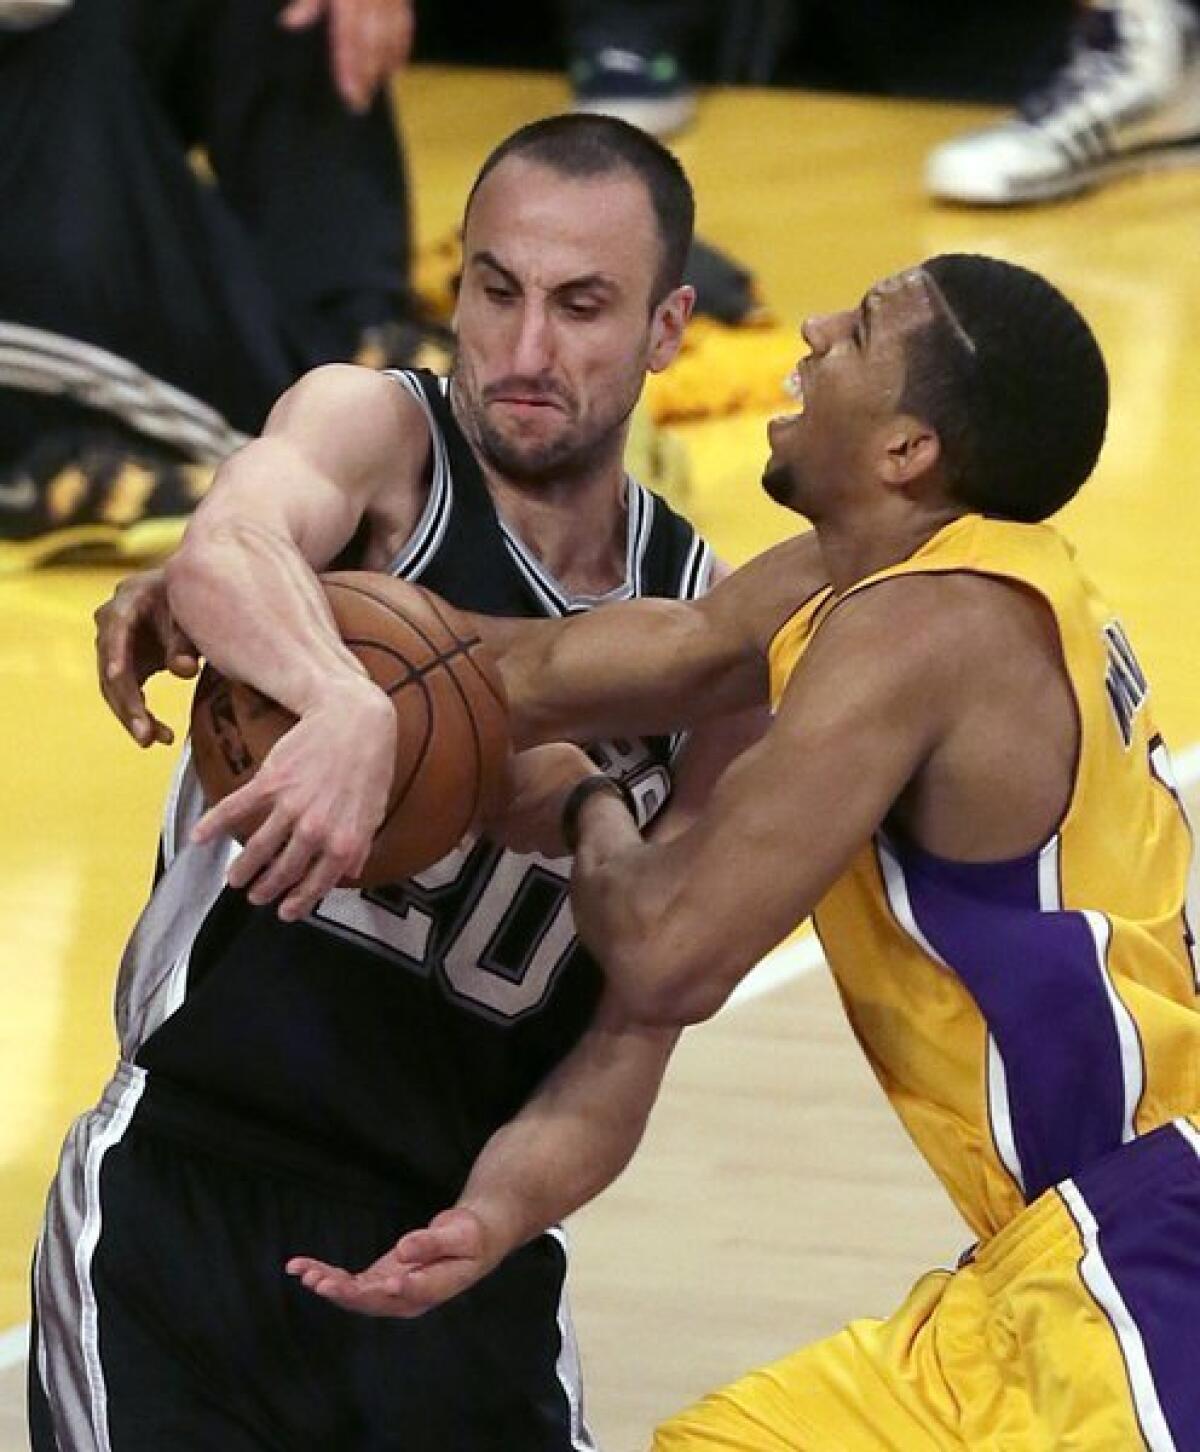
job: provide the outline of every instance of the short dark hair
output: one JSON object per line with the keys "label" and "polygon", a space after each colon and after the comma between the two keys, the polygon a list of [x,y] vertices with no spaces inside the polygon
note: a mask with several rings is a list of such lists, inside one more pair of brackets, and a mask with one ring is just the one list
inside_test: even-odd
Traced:
{"label": "short dark hair", "polygon": [[933,322],[907,340],[903,409],[922,418],[938,431],[951,496],[975,512],[1026,522],[1044,520],[1071,499],[1093,470],[1105,435],[1109,395],[1108,372],[1095,335],[1075,307],[1047,279],[1022,267],[984,255],[943,254],[923,262],[920,268],[941,298]]}
{"label": "short dark hair", "polygon": [[517,156],[571,178],[605,175],[624,170],[634,173],[644,184],[654,213],[661,246],[659,267],[653,283],[651,301],[654,306],[683,281],[685,262],[693,235],[695,206],[691,184],[677,158],[657,140],[630,124],[613,117],[575,113],[550,116],[523,126],[498,145],[484,161],[468,196],[464,210],[464,221],[482,181],[506,158]]}

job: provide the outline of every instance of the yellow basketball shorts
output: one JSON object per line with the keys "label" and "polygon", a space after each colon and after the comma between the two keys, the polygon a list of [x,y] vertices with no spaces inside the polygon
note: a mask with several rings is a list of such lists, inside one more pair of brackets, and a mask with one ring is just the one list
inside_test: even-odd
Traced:
{"label": "yellow basketball shorts", "polygon": [[959,1269],[925,1275],[893,1317],[855,1322],[834,1336],[747,1376],[659,1427],[653,1452],[920,1452],[966,1448],[1008,1452],[1200,1452],[1200,1120],[1178,1119],[1121,1148],[1043,1194]]}

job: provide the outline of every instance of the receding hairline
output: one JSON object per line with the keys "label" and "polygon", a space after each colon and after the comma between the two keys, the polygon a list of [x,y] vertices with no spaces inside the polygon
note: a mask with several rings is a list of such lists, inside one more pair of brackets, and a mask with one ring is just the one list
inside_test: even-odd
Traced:
{"label": "receding hairline", "polygon": [[643,200],[653,258],[648,285],[651,308],[661,301],[659,286],[664,259],[670,256],[670,244],[663,230],[650,185],[639,171],[622,158],[616,158],[613,166],[582,174],[562,168],[535,156],[514,152],[505,156],[483,176],[478,179],[468,198],[462,219],[463,261],[464,266],[498,260],[483,257],[479,249],[469,252],[466,247],[468,226],[471,210],[478,193],[487,182],[510,162],[517,162],[552,176],[561,182],[585,185],[598,180],[619,181],[632,180],[637,185]]}
{"label": "receding hairline", "polygon": [[539,155],[531,147],[528,151],[515,150],[504,155],[493,165],[482,171],[473,184],[465,202],[462,217],[463,232],[479,192],[487,183],[509,165],[519,165],[549,174],[561,182],[584,186],[600,181],[631,180],[636,184],[645,200],[653,230],[659,241],[665,243],[650,183],[637,167],[621,156],[613,155],[609,164],[585,171],[574,170]]}

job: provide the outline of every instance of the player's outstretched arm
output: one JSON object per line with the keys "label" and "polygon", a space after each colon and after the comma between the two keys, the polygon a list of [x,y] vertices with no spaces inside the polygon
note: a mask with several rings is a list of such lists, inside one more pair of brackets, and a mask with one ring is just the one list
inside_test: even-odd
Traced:
{"label": "player's outstretched arm", "polygon": [[473,617],[481,634],[497,656],[509,696],[515,741],[519,747],[557,740],[588,741],[621,734],[653,734],[690,726],[736,711],[765,704],[768,690],[767,649],[776,630],[804,601],[825,585],[825,574],[815,535],[805,534],[769,550],[727,576],[705,596],[694,602],[640,599],[552,622],[523,622]]}
{"label": "player's outstretched arm", "polygon": [[298,919],[340,879],[360,869],[385,809],[394,761],[395,718],[390,704],[340,639],[315,574],[350,541],[365,513],[387,509],[387,525],[405,533],[417,516],[430,435],[418,405],[390,380],[371,371],[338,365],[317,370],[296,384],[274,408],[263,434],[224,464],[166,570],[170,611],[182,630],[222,673],[256,687],[300,718],[271,751],[253,780],[209,811],[194,830],[201,842],[227,832],[247,842],[229,873],[232,886],[248,886],[256,904],[281,900],[280,917]]}
{"label": "player's outstretched arm", "polygon": [[285,1268],[310,1290],[347,1310],[378,1316],[412,1318],[471,1287],[512,1252],[596,1196],[619,1176],[640,1142],[678,1032],[631,1022],[611,995],[600,1006],[593,1024],[514,1118],[488,1140],[456,1205],[435,1217],[428,1227],[409,1233],[365,1270],[355,1272],[299,1254]]}
{"label": "player's outstretched arm", "polygon": [[596,793],[582,804],[572,894],[578,928],[632,1014],[649,1022],[681,1024],[700,1021],[716,1012],[746,973],[813,910],[818,901],[879,826],[945,730],[962,662],[946,638],[946,623],[928,610],[928,582],[897,582],[862,593],[833,613],[799,667],[764,738],[730,767],[691,826],[665,843],[644,843],[624,805],[611,793]]}

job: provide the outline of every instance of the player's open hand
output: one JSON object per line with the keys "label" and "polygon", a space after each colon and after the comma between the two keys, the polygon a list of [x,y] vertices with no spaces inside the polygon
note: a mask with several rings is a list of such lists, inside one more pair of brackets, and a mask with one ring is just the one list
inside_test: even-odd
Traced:
{"label": "player's open hand", "polygon": [[409,1233],[365,1270],[355,1273],[307,1256],[295,1256],[286,1263],[287,1274],[297,1277],[308,1290],[348,1311],[374,1316],[412,1318],[444,1303],[474,1284],[492,1269],[497,1257],[489,1250],[487,1232],[481,1219],[470,1209],[455,1207],[437,1215],[427,1228]]}
{"label": "player's open hand", "polygon": [[197,649],[172,620],[163,569],[152,569],[135,574],[120,582],[113,596],[96,610],[96,658],[100,689],[110,708],[140,747],[172,743],[175,735],[169,726],[150,713],[143,688],[147,678],[165,669],[182,678],[194,677],[200,664]]}
{"label": "player's open hand", "polygon": [[301,919],[339,882],[359,876],[385,814],[394,774],[397,730],[395,714],[388,697],[364,676],[333,686],[270,750],[253,779],[206,812],[193,830],[193,841],[205,842],[226,833],[246,844],[229,870],[229,885],[246,889],[255,906],[280,901],[279,917],[286,922]]}
{"label": "player's open hand", "polygon": [[281,24],[290,29],[303,29],[324,17],[328,20],[331,70],[338,92],[352,112],[365,113],[382,84],[409,59],[415,27],[413,0],[292,0],[280,14]]}
{"label": "player's open hand", "polygon": [[564,855],[567,851],[561,829],[562,808],[568,794],[579,780],[597,772],[596,764],[578,747],[567,743],[552,743],[517,753],[510,766],[508,791],[502,807],[487,820],[485,829],[489,837],[514,851],[530,853],[537,852],[551,858]]}

